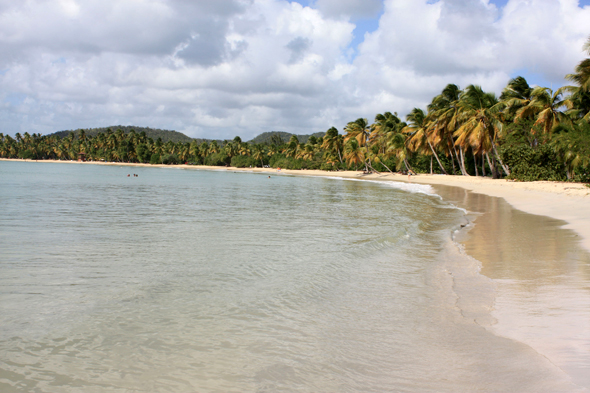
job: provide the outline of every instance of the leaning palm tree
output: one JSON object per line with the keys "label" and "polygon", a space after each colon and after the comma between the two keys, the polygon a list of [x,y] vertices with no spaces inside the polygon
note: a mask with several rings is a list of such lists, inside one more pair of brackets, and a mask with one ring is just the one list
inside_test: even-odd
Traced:
{"label": "leaning palm tree", "polygon": [[442,148],[451,159],[453,170],[455,174],[455,157],[459,160],[454,142],[453,135],[458,126],[457,117],[459,99],[462,93],[458,86],[454,84],[449,84],[442,90],[441,94],[437,95],[428,106],[427,125],[427,132],[430,142],[436,147]]}
{"label": "leaning palm tree", "polygon": [[392,133],[398,133],[406,125],[398,118],[397,113],[393,114],[389,111],[375,116],[375,122],[370,126],[371,131],[370,136],[371,143],[379,146],[379,153],[385,153],[387,141]]}
{"label": "leaning palm tree", "polygon": [[364,149],[359,145],[358,139],[352,138],[347,141],[344,147],[344,156],[349,167],[355,164],[355,171],[358,167],[358,164],[365,163],[365,170],[368,172],[367,162],[366,164]]}
{"label": "leaning palm tree", "polygon": [[464,165],[463,148],[471,147],[478,153],[484,153],[493,172],[493,176],[497,177],[494,164],[489,162],[489,153],[493,151],[493,162],[497,159],[506,174],[510,174],[509,168],[504,165],[498,153],[496,145],[496,141],[502,130],[502,125],[499,121],[497,116],[498,112],[497,105],[498,101],[493,93],[485,93],[480,86],[470,85],[464,91],[459,101],[458,121],[462,124],[453,134],[457,139],[455,144],[460,147],[462,170],[466,173]]}
{"label": "leaning palm tree", "polygon": [[[447,173],[438,156],[430,140],[427,130],[427,126],[426,115],[422,109],[414,108],[406,117],[409,123],[402,131],[403,132],[409,135],[408,146],[412,151],[422,151],[423,154],[426,153],[424,147],[426,143],[432,154],[431,157],[432,162],[432,156],[434,156],[442,172],[446,175]],[[431,173],[432,171],[432,164],[431,166]]]}
{"label": "leaning palm tree", "polygon": [[321,148],[326,150],[326,154],[328,154],[331,156],[337,156],[341,164],[343,163],[341,151],[342,151],[343,139],[341,135],[339,135],[338,131],[335,127],[331,127],[326,133],[322,141]]}
{"label": "leaning palm tree", "polygon": [[292,135],[288,144],[284,150],[283,151],[287,157],[296,157],[300,149],[300,144],[298,139],[296,135]]}
{"label": "leaning palm tree", "polygon": [[391,133],[388,137],[386,144],[386,148],[385,152],[386,156],[394,156],[396,159],[396,169],[399,170],[403,164],[408,172],[413,170],[412,169],[408,161],[411,153],[408,147],[408,136],[403,133]]}
{"label": "leaning palm tree", "polygon": [[[366,148],[370,143],[370,138],[371,130],[367,119],[362,118],[358,118],[357,120],[348,123],[344,130],[347,133],[344,137],[344,143],[346,144],[352,139],[356,139],[358,143],[359,148]],[[367,172],[370,165],[370,162],[365,164]]]}

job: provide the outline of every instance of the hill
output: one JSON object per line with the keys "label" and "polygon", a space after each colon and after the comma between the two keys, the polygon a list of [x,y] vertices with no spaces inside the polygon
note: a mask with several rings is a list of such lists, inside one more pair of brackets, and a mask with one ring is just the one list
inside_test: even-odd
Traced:
{"label": "hill", "polygon": [[[154,140],[161,138],[164,143],[171,141],[176,143],[179,142],[192,142],[194,139],[176,131],[157,129],[153,129],[148,127],[124,126],[118,125],[120,126],[102,127],[100,128],[84,129],[86,135],[94,137],[99,133],[106,133],[109,128],[115,133],[119,128],[126,134],[133,130],[137,133],[145,132],[147,137],[151,138]],[[77,136],[80,130],[68,130],[56,132],[50,135],[55,135],[61,138],[67,137],[72,132]],[[202,142],[199,138],[197,141]]]}
{"label": "hill", "polygon": [[310,135],[298,135],[286,132],[280,131],[272,131],[270,132],[265,132],[257,136],[253,139],[247,142],[254,144],[273,144],[278,145],[288,143],[292,135],[296,135],[300,143],[306,143],[311,136],[315,136],[317,138],[325,136],[325,132],[320,132],[314,133]]}

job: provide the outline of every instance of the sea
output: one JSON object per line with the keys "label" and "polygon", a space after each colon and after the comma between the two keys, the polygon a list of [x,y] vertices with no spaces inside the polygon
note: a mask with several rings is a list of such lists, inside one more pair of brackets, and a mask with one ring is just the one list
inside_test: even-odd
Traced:
{"label": "sea", "polygon": [[[276,174],[191,169],[0,161],[0,392],[519,392],[589,391],[586,386],[519,332],[535,320],[524,311],[540,312],[539,298],[526,299],[527,286],[515,286],[515,280],[533,280],[529,277],[494,277],[461,239],[477,236],[478,214],[427,185]],[[590,292],[586,253],[580,252],[569,263],[579,267],[559,274],[575,276],[583,297]],[[574,316],[582,337],[588,334],[590,306],[582,300]],[[583,369],[590,356],[580,342],[582,353],[574,361]],[[544,313],[566,313],[564,307]],[[516,250],[511,263],[519,263]]]}

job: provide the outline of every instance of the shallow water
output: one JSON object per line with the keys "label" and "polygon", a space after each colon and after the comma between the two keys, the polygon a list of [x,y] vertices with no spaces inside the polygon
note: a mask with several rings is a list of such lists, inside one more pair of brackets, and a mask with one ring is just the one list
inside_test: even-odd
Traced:
{"label": "shallow water", "polygon": [[512,208],[503,199],[470,193],[459,189],[439,188],[439,192],[474,213],[475,224],[465,237],[464,242],[467,253],[482,262],[481,274],[492,279],[496,290],[492,315],[497,322],[491,327],[494,333],[526,343],[566,372],[576,384],[590,388],[590,254],[579,246],[579,237],[575,232],[562,228],[564,221],[528,214]]}
{"label": "shallow water", "polygon": [[495,282],[477,273],[480,264],[459,252],[450,235],[466,220],[464,212],[435,196],[427,185],[403,191],[388,184],[243,173],[40,163],[0,162],[0,250],[0,388],[1,392],[252,391],[575,391],[569,376],[528,345],[491,333]]}

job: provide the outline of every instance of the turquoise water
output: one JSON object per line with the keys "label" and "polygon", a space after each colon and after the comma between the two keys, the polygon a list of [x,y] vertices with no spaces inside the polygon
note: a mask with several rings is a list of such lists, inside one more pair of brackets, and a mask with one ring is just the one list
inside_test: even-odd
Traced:
{"label": "turquoise water", "polygon": [[[458,267],[477,273],[474,261],[459,252],[450,235],[466,220],[463,211],[438,198],[428,186],[413,185],[403,190],[391,184],[246,173],[159,168],[40,163],[0,162],[0,381],[1,392],[53,392],[326,391],[539,391],[572,390],[566,375],[525,344],[494,335],[485,327],[492,284],[484,278],[455,291],[452,277]],[[464,292],[477,304],[461,305]]]}

